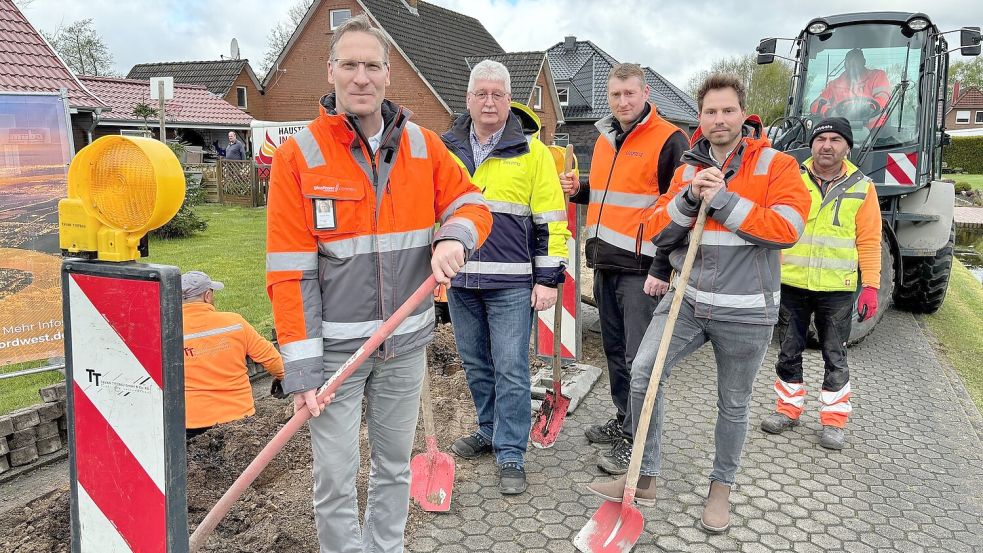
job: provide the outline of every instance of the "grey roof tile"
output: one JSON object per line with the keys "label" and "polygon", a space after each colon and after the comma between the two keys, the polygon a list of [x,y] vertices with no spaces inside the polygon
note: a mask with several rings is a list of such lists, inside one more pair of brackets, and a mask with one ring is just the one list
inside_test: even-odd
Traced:
{"label": "grey roof tile", "polygon": [[205,86],[212,93],[221,96],[226,95],[234,82],[248,62],[245,58],[237,60],[219,60],[168,62],[138,64],[133,66],[125,78],[132,79],[148,80],[153,77],[173,76],[175,83]]}

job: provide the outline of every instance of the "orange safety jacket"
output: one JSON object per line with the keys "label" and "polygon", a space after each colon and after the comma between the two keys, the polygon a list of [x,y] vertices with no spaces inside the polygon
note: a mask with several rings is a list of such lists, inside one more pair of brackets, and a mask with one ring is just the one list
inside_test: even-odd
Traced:
{"label": "orange safety jacket", "polygon": [[[651,215],[659,195],[659,166],[664,147],[672,137],[685,144],[685,136],[679,128],[660,117],[650,102],[647,115],[632,128],[619,146],[613,123],[614,115],[599,120],[595,125],[600,133],[594,147],[589,180],[589,202],[587,211],[585,252],[588,266],[601,269],[644,274],[649,272],[656,254],[656,247],[644,237],[643,224]],[[681,152],[685,146],[680,146],[677,151]]]}
{"label": "orange safety jacket", "polygon": [[[777,322],[780,299],[780,250],[794,245],[803,231],[812,200],[802,180],[798,164],[794,158],[771,148],[768,140],[761,137],[761,120],[752,114],[744,125],[744,137],[732,154],[729,164],[722,169],[727,183],[726,189],[719,191],[710,204],[704,233],[688,282],[674,284],[695,307],[696,318],[769,325]],[[683,155],[684,164],[676,170],[669,192],[661,197],[648,227],[657,246],[671,250],[670,261],[677,271],[681,270],[691,230],[697,217],[699,202],[690,192],[690,185],[699,170],[716,165],[709,155],[709,142],[699,130],[693,135],[693,147]]]}
{"label": "orange safety jacket", "polygon": [[246,362],[247,356],[263,366],[274,378],[283,379],[284,368],[281,356],[270,342],[266,340],[239,314],[217,311],[213,305],[202,302],[183,303],[184,360],[186,428],[203,428],[253,415],[255,411]]}
{"label": "orange safety jacket", "polygon": [[[853,98],[869,98],[873,100],[883,109],[889,102],[891,98],[891,86],[885,71],[878,69],[868,69],[857,81],[851,81],[845,72],[828,83],[820,95],[810,106],[810,112],[825,116],[831,108],[844,101]],[[881,125],[886,121],[883,117],[879,119],[875,118],[868,122],[868,126]]]}
{"label": "orange safety jacket", "polygon": [[[432,272],[430,264],[432,243],[446,238],[463,243],[467,257],[482,244],[491,229],[491,216],[482,196],[436,134],[409,121],[410,111],[385,100],[382,107],[384,128],[379,149],[372,153],[355,117],[336,113],[333,94],[321,99],[321,116],[276,149],[271,170],[267,231],[267,285],[285,368],[284,391],[288,393],[316,388],[324,382],[323,351],[354,353]],[[424,346],[431,340],[435,314],[432,299],[417,307],[375,353],[384,360]]]}

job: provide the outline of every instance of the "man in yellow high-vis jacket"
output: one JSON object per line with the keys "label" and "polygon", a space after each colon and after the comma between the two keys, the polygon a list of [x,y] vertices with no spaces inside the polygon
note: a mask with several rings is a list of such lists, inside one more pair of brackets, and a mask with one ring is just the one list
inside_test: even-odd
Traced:
{"label": "man in yellow high-vis jacket", "polygon": [[[806,392],[803,383],[802,353],[805,347],[810,318],[814,315],[825,364],[825,375],[820,394],[820,422],[823,428],[819,443],[827,449],[842,449],[845,443],[844,428],[852,409],[846,345],[851,329],[855,307],[860,322],[876,314],[881,265],[881,223],[880,210],[874,184],[847,158],[853,146],[852,132],[846,118],[829,118],[819,123],[813,130],[811,141],[812,157],[804,162],[802,177],[812,197],[812,205],[804,233],[798,243],[783,253],[781,280],[782,284],[779,323],[781,347],[776,368],[776,412],[765,418],[760,427],[767,433],[780,433],[796,425],[804,407]],[[858,282],[858,269],[863,288],[854,307],[854,296]]]}

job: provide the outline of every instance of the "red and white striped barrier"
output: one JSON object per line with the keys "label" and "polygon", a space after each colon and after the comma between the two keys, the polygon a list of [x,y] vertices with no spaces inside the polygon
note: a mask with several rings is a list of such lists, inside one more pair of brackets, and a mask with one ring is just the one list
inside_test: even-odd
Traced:
{"label": "red and white striped barrier", "polygon": [[889,185],[896,185],[911,186],[916,184],[917,172],[917,152],[908,152],[906,153],[888,153],[887,156],[884,177],[884,184]]}
{"label": "red and white striped barrier", "polygon": [[183,349],[180,297],[180,276],[175,268],[137,264],[125,266],[69,260],[63,263],[62,280],[65,311],[71,487],[72,491],[72,552],[77,553],[180,553],[188,551],[183,382]]}
{"label": "red and white striped barrier", "polygon": [[[561,327],[561,359],[573,361],[579,359],[581,354],[580,279],[580,254],[578,245],[579,211],[579,204],[569,203],[567,208],[568,228],[573,236],[567,241],[569,256],[565,273],[565,279],[562,302],[563,316]],[[538,355],[545,359],[552,359],[554,316],[554,309],[545,309],[537,313],[538,319],[536,337],[536,350]]]}

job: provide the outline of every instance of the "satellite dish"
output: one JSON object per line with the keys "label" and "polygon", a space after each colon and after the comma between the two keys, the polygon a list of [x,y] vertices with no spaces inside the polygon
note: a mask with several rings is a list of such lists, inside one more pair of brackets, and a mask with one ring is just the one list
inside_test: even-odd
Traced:
{"label": "satellite dish", "polygon": [[230,53],[232,59],[239,59],[240,53],[238,42],[236,38],[231,39]]}

